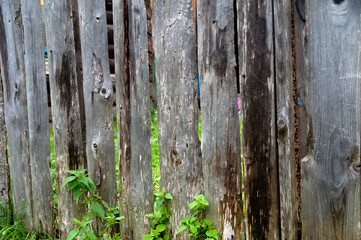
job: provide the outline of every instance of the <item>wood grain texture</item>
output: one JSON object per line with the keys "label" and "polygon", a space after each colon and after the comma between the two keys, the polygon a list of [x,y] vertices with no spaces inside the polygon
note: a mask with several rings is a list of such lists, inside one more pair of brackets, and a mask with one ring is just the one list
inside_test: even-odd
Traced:
{"label": "wood grain texture", "polygon": [[357,0],[323,0],[321,1],[306,1],[306,70],[306,95],[304,103],[309,115],[307,145],[308,155],[302,159],[302,239],[360,239],[361,235],[360,222],[360,135],[360,42],[360,20],[361,2]]}
{"label": "wood grain texture", "polygon": [[86,116],[86,152],[89,175],[93,180],[97,188],[99,195],[111,206],[115,206],[116,202],[116,185],[115,162],[115,156],[112,107],[113,101],[113,95],[112,82],[110,77],[106,20],[105,2],[100,0],[78,0],[80,23],[81,46],[83,73],[83,85],[84,101]]}
{"label": "wood grain texture", "polygon": [[51,95],[52,118],[53,122],[54,142],[55,159],[57,183],[58,211],[59,234],[61,239],[65,239],[73,228],[73,218],[81,219],[85,211],[85,207],[81,198],[74,202],[72,191],[67,191],[61,187],[68,176],[67,170],[86,169],[85,148],[85,143],[82,136],[81,114],[86,114],[80,110],[79,90],[78,83],[77,67],[79,67],[76,62],[73,23],[73,11],[78,11],[72,9],[71,0],[61,0],[59,1],[45,1],[45,7],[47,42],[49,65],[49,75]]}
{"label": "wood grain texture", "polygon": [[14,211],[18,216],[22,218],[27,226],[32,229],[33,223],[31,185],[30,159],[29,150],[29,137],[27,107],[26,80],[24,60],[23,35],[23,27],[21,15],[21,0],[0,0],[0,42],[1,64],[4,93],[5,111],[5,118],[7,129],[10,159],[10,170],[13,176],[18,176],[12,179],[12,197]]}
{"label": "wood grain texture", "polygon": [[239,118],[237,108],[237,89],[236,54],[234,5],[232,1],[217,1],[197,0],[198,50],[202,120],[202,144],[205,196],[209,202],[209,206],[207,210],[207,216],[217,227],[220,239],[241,239],[241,226],[243,217],[242,202],[242,177],[241,164],[240,141]]}
{"label": "wood grain texture", "polygon": [[161,188],[171,193],[173,197],[169,207],[173,211],[170,219],[169,228],[173,239],[186,239],[185,231],[180,234],[176,234],[182,219],[190,214],[186,204],[192,201],[194,196],[203,192],[202,164],[200,143],[198,135],[198,118],[196,70],[196,32],[193,14],[192,0],[172,0],[168,1],[157,0],[153,1],[153,34],[158,100],[159,147],[161,176]]}
{"label": "wood grain texture", "polygon": [[117,102],[119,159],[121,210],[123,215],[127,216],[121,227],[121,236],[126,239],[140,239],[146,234],[149,229],[149,220],[145,215],[153,212],[154,205],[153,199],[152,167],[150,138],[151,134],[150,123],[150,110],[149,79],[147,26],[146,9],[142,0],[135,0],[119,1],[113,1],[114,26],[115,64]]}
{"label": "wood grain texture", "polygon": [[280,239],[279,226],[280,226],[279,217],[279,197],[278,172],[275,118],[276,111],[275,106],[274,65],[272,3],[270,0],[263,0],[261,1],[238,1],[239,13],[238,35],[240,40],[239,53],[240,70],[241,108],[243,120],[242,123],[242,137],[244,164],[245,192],[247,239]]}
{"label": "wood grain texture", "polygon": [[34,227],[37,231],[41,231],[49,234],[52,232],[53,216],[52,206],[53,200],[53,196],[52,181],[50,169],[50,149],[49,126],[49,115],[48,111],[44,54],[45,38],[42,34],[41,21],[41,7],[39,1],[30,1],[22,0],[21,7],[22,21],[24,25],[24,52],[26,83],[28,110],[29,138],[30,158],[32,191]]}
{"label": "wood grain texture", "polygon": [[294,71],[292,67],[293,60],[292,49],[292,44],[294,44],[292,37],[291,6],[291,2],[286,0],[274,1],[274,20],[275,62],[276,106],[276,115],[278,150],[280,199],[280,235],[281,239],[297,239],[297,208],[296,172],[294,150],[294,134],[295,136],[294,121],[293,86],[292,80]]}
{"label": "wood grain texture", "polygon": [[[0,199],[2,200],[0,212],[1,216],[8,216],[9,212],[7,210],[7,203],[10,203],[11,198],[10,193],[10,181],[9,166],[7,150],[7,137],[5,121],[4,106],[4,97],[2,80],[2,76],[0,75]],[[0,223],[3,227],[10,223],[9,218],[0,219]],[[0,68],[0,72],[1,74],[1,66]]]}

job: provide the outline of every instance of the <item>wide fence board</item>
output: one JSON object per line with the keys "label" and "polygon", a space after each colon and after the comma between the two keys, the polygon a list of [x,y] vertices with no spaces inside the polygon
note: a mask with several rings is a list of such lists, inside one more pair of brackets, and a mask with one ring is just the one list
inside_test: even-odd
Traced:
{"label": "wide fence board", "polygon": [[12,175],[18,177],[13,177],[12,184],[13,209],[16,214],[23,219],[25,224],[32,229],[32,204],[30,172],[29,140],[27,106],[27,101],[25,71],[23,49],[23,27],[20,13],[21,11],[21,5],[20,0],[2,0],[0,6],[0,38],[1,64],[4,93],[5,111],[5,118],[8,137],[10,160],[10,170]]}
{"label": "wide fence board", "polygon": [[173,239],[186,239],[186,231],[176,234],[178,229],[181,225],[180,220],[191,214],[186,205],[192,201],[194,196],[203,192],[202,164],[201,148],[198,133],[197,81],[195,79],[197,71],[196,60],[196,31],[193,13],[192,0],[173,0],[169,1],[155,0],[153,7],[153,28],[154,54],[155,58],[158,100],[159,148],[161,179],[160,187],[173,195],[173,199],[168,207],[173,210],[170,219],[169,228]]}
{"label": "wide fence board", "polygon": [[210,204],[207,210],[207,216],[217,227],[220,239],[241,239],[241,228],[243,217],[241,156],[239,121],[237,106],[237,72],[235,32],[235,11],[233,1],[215,1],[197,0],[198,51],[200,86],[201,111],[202,115],[202,147],[205,196]]}
{"label": "wide fence board", "polygon": [[126,217],[121,227],[121,236],[126,239],[140,239],[146,234],[149,229],[149,220],[145,215],[154,211],[152,172],[152,163],[150,139],[151,135],[149,81],[147,21],[145,6],[143,0],[131,0],[127,1],[113,1],[114,22],[115,66],[117,101],[118,130],[120,189],[121,204],[121,211]]}
{"label": "wide fence board", "polygon": [[26,81],[28,112],[29,138],[30,155],[31,177],[30,179],[32,192],[34,227],[39,231],[43,231],[51,234],[53,222],[52,206],[53,200],[53,195],[52,182],[50,168],[50,149],[49,126],[49,117],[47,101],[46,78],[45,72],[44,53],[45,38],[41,35],[41,8],[39,1],[30,1],[22,0],[21,6],[22,21],[24,25],[24,53]]}
{"label": "wide fence board", "polygon": [[[2,77],[0,74],[0,198],[3,202],[0,203],[3,208],[0,209],[0,216],[7,216],[10,212],[6,209],[8,209],[8,203],[10,203],[10,189],[9,166],[7,150],[7,136],[5,122],[4,95],[3,90]],[[5,225],[10,223],[9,219],[5,218],[0,219],[0,223]],[[1,74],[1,67],[0,72]]]}
{"label": "wide fence board", "polygon": [[70,175],[65,171],[70,170],[86,169],[85,146],[85,142],[83,141],[82,130],[81,115],[85,113],[80,110],[79,90],[78,81],[77,68],[82,67],[77,65],[75,53],[75,47],[73,25],[73,15],[72,11],[78,11],[78,9],[72,9],[71,1],[67,0],[59,0],[57,1],[45,1],[45,24],[47,36],[47,44],[49,64],[49,76],[51,95],[52,118],[54,138],[54,145],[57,185],[58,212],[59,234],[61,239],[65,239],[73,228],[73,218],[81,219],[85,212],[85,206],[82,202],[82,198],[74,202],[72,191],[66,191],[62,186],[65,179]]}
{"label": "wide fence board", "polygon": [[276,109],[276,117],[278,152],[279,173],[280,219],[280,235],[281,239],[298,239],[297,224],[297,202],[296,197],[297,193],[296,174],[296,169],[294,151],[294,142],[295,136],[294,121],[293,87],[294,87],[292,79],[295,72],[293,66],[295,63],[292,52],[295,43],[291,31],[294,30],[291,20],[291,2],[288,0],[274,1],[274,47],[275,61]]}
{"label": "wide fence board", "polygon": [[86,152],[89,175],[93,180],[97,188],[99,195],[111,206],[115,206],[116,202],[116,185],[115,156],[112,107],[113,103],[113,93],[112,82],[110,78],[106,21],[105,2],[100,0],[78,0],[80,24],[81,46],[83,74],[83,85],[84,101],[86,116]]}
{"label": "wide fence board", "polygon": [[279,226],[279,198],[278,171],[275,118],[275,112],[274,53],[272,7],[272,1],[268,0],[261,1],[239,1],[239,20],[238,31],[240,42],[239,50],[240,74],[240,85],[242,109],[242,136],[244,167],[246,218],[247,235],[248,239],[280,239]]}
{"label": "wide fence board", "polygon": [[304,104],[309,116],[307,142],[308,155],[303,158],[301,163],[302,175],[302,239],[360,239],[360,170],[360,50],[361,2],[357,0],[331,1],[306,1],[306,70],[305,86],[307,86],[305,95]]}

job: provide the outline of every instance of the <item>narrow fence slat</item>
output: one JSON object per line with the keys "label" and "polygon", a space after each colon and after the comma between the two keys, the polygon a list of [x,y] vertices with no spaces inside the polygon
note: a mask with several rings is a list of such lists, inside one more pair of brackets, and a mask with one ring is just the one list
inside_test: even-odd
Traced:
{"label": "narrow fence slat", "polygon": [[209,202],[209,206],[207,210],[207,216],[217,227],[220,239],[241,239],[241,228],[243,218],[242,187],[241,154],[239,120],[237,105],[237,80],[236,63],[235,20],[235,11],[233,1],[213,1],[197,0],[198,50],[202,123],[202,148],[205,195]]}
{"label": "narrow fence slat", "polygon": [[186,239],[185,231],[177,235],[176,233],[182,219],[190,214],[186,204],[192,201],[194,196],[203,192],[202,166],[200,142],[198,135],[197,81],[195,79],[197,71],[196,62],[196,31],[193,13],[192,0],[173,0],[167,1],[155,0],[153,4],[153,35],[157,85],[157,96],[159,135],[159,146],[161,177],[160,187],[171,193],[173,197],[169,207],[172,211],[169,226],[173,239]]}
{"label": "narrow fence slat", "polygon": [[240,80],[242,111],[242,137],[244,164],[245,186],[246,222],[248,239],[280,239],[278,172],[275,118],[274,53],[272,9],[272,1],[268,0],[261,1],[238,1],[239,11],[239,20],[238,31],[240,42],[239,50],[240,72]]}
{"label": "narrow fence slat", "polygon": [[346,1],[306,1],[306,56],[305,87],[305,97],[302,102],[308,114],[307,154],[301,161],[302,179],[302,239],[361,239],[360,188],[360,100],[361,66],[360,61],[361,31],[361,2],[357,0],[348,0]]}
{"label": "narrow fence slat", "polygon": [[29,142],[30,154],[31,176],[30,180],[32,189],[32,196],[34,229],[48,233],[52,233],[53,217],[53,207],[52,209],[53,195],[52,182],[50,168],[50,149],[49,126],[49,117],[47,101],[46,81],[44,55],[44,47],[45,45],[44,38],[41,34],[41,10],[40,1],[32,1],[22,0],[21,12],[22,16],[22,21],[24,25],[25,71],[26,77],[26,88],[28,108]]}
{"label": "narrow fence slat", "polygon": [[78,69],[82,67],[77,65],[75,48],[73,24],[73,11],[78,11],[78,9],[72,9],[71,1],[67,0],[60,0],[56,1],[45,1],[45,24],[47,36],[47,44],[49,64],[49,76],[51,95],[52,114],[54,138],[55,164],[56,164],[57,187],[59,235],[61,239],[65,239],[73,228],[73,218],[81,219],[85,212],[85,208],[81,198],[75,202],[71,191],[66,191],[62,186],[65,179],[68,175],[67,170],[74,170],[86,168],[85,148],[85,142],[83,141],[81,120],[83,112],[80,108],[80,101],[79,96],[83,95],[78,92],[83,90],[78,87]]}
{"label": "narrow fence slat", "polygon": [[153,212],[154,205],[153,200],[152,167],[150,137],[151,136],[150,115],[149,78],[148,53],[147,24],[146,9],[142,0],[135,0],[121,1],[113,1],[115,59],[115,63],[118,127],[119,162],[121,209],[122,213],[126,218],[121,227],[121,236],[126,239],[142,239],[149,229],[149,221],[144,215]]}
{"label": "narrow fence slat", "polygon": [[[6,204],[10,203],[10,183],[9,166],[7,150],[7,136],[5,123],[4,104],[4,97],[2,80],[2,76],[0,75],[0,199],[4,202],[0,203],[1,207],[7,208],[9,206]],[[10,212],[2,208],[0,210],[0,215],[4,217],[0,219],[0,225],[6,225],[10,223],[9,219],[5,217],[9,217]],[[1,74],[1,65],[0,67],[0,72]]]}
{"label": "narrow fence slat", "polygon": [[116,202],[116,183],[115,160],[114,138],[113,125],[113,93],[112,82],[110,78],[106,21],[105,2],[102,0],[78,0],[79,9],[81,44],[83,75],[84,102],[86,115],[86,152],[89,175],[93,180],[101,197],[111,206],[115,206]]}
{"label": "narrow fence slat", "polygon": [[0,9],[0,40],[1,64],[5,103],[5,116],[8,138],[10,161],[10,169],[12,176],[12,188],[13,206],[15,214],[24,220],[25,225],[32,229],[33,223],[31,187],[30,159],[29,152],[29,139],[27,105],[26,82],[23,49],[23,27],[21,19],[21,0],[1,0]]}
{"label": "narrow fence slat", "polygon": [[297,239],[298,235],[297,215],[297,202],[296,197],[297,193],[295,157],[294,156],[294,138],[295,140],[294,119],[293,88],[292,75],[294,72],[294,68],[292,68],[293,58],[291,45],[293,41],[291,31],[291,4],[289,0],[284,0],[280,1],[274,1],[274,28],[275,54],[276,96],[277,115],[276,117],[278,149],[279,174],[280,198],[280,232],[281,239]]}

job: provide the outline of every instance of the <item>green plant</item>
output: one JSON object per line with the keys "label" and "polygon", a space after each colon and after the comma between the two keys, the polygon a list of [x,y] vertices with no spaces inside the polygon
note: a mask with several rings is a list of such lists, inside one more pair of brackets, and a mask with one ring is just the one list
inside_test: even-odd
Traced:
{"label": "green plant", "polygon": [[187,229],[190,233],[187,235],[192,237],[192,239],[201,240],[211,240],[218,239],[218,233],[211,221],[205,218],[205,214],[206,206],[208,206],[208,202],[203,195],[198,195],[194,197],[195,201],[191,202],[187,207],[193,211],[194,211],[193,216],[184,218],[181,222],[184,225],[179,228],[177,234]]}
{"label": "green plant", "polygon": [[170,193],[166,193],[164,189],[162,190],[164,191],[159,191],[155,192],[155,193],[154,213],[145,215],[149,218],[153,219],[151,225],[151,227],[149,233],[143,236],[142,240],[169,240],[170,236],[166,233],[167,223],[169,222],[169,218],[172,210],[168,210],[166,203],[167,200],[169,200],[173,199],[171,194]]}
{"label": "green plant", "polygon": [[[76,238],[80,240],[94,240],[98,239],[111,240],[121,240],[119,233],[116,232],[116,226],[124,217],[119,215],[119,207],[109,207],[107,203],[99,196],[95,193],[96,187],[92,180],[86,175],[86,169],[80,170],[72,170],[66,171],[72,175],[67,178],[62,186],[63,187],[69,183],[70,184],[66,190],[72,190],[75,201],[84,194],[87,194],[83,202],[87,207],[89,211],[83,216],[82,220],[74,219],[74,224],[78,226],[70,232],[67,238],[69,240]],[[100,225],[99,229],[101,229],[97,234],[92,228],[92,223],[95,222]]]}

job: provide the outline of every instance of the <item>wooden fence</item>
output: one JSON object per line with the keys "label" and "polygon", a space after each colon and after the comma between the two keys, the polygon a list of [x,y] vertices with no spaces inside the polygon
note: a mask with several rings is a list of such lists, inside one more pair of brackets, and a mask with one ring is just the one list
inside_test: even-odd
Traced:
{"label": "wooden fence", "polygon": [[[186,206],[196,194],[203,193],[209,201],[207,215],[216,225],[221,239],[361,239],[360,188],[360,92],[361,2],[357,0],[321,0],[317,1],[289,0],[230,1],[152,0],[152,38],[156,71],[161,179],[160,185],[174,196],[169,206],[172,210],[169,226],[172,239],[188,239],[184,233],[177,234],[181,219],[190,213]],[[0,198],[12,203],[15,213],[22,218],[30,229],[50,233],[55,221],[61,240],[71,231],[73,218],[81,216],[84,210],[80,201],[74,203],[71,193],[57,187],[57,220],[54,216],[50,157],[47,97],[44,61],[44,46],[48,49],[52,123],[54,135],[57,185],[61,186],[68,175],[66,170],[87,168],[99,194],[112,206],[119,204],[126,219],[120,227],[124,239],[140,240],[150,227],[145,214],[153,212],[153,194],[150,131],[149,62],[146,6],[142,0],[112,0],[115,70],[115,94],[110,75],[105,0],[45,0],[43,19],[40,1],[14,0],[0,0],[0,52],[2,80],[0,84]],[[119,183],[116,178],[113,118],[113,97],[116,101],[119,160]],[[239,83],[241,100],[241,136],[237,106],[237,87]],[[197,65],[199,70],[201,111],[197,102]],[[202,140],[198,139],[198,117],[202,115]],[[11,194],[10,190],[9,171],[11,175]],[[8,167],[7,154],[11,157]],[[117,199],[117,184],[120,191]]]}

